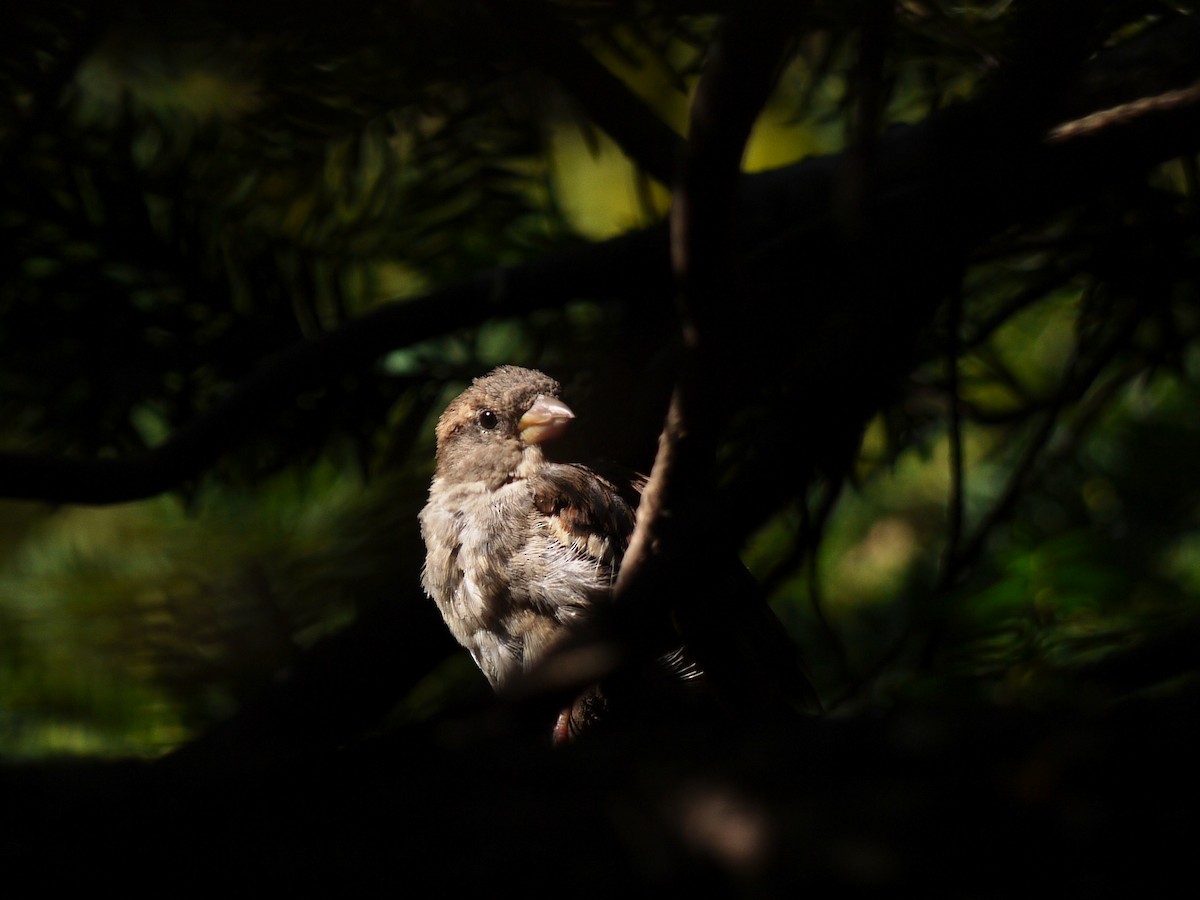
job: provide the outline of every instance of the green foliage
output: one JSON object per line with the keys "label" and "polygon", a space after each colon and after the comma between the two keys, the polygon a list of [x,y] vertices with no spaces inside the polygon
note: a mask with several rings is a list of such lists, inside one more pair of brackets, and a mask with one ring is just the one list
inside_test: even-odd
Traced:
{"label": "green foliage", "polygon": [[[54,23],[33,18],[29,29],[53,31],[54,41],[31,39],[9,58],[11,95],[29,98],[30,108],[13,110],[6,131],[0,191],[4,281],[0,284],[2,427],[8,445],[95,453],[138,451],[201,413],[267,355],[387,300],[552,246],[565,236],[547,189],[536,98],[520,91],[521,73],[498,77],[495,60],[481,59],[454,82],[425,62],[449,51],[430,36],[457,43],[449,21],[438,32],[396,19],[378,32],[336,29],[334,42],[299,12],[271,23],[219,4],[195,4],[177,20],[139,23],[89,8]],[[273,441],[259,447],[252,471],[268,471],[284,461],[270,446],[283,436],[291,451],[318,451],[332,431],[363,441],[404,387],[375,373],[332,386],[306,401],[302,417],[285,416]]]}
{"label": "green foliage", "polygon": [[30,526],[0,572],[0,611],[5,625],[0,700],[6,714],[0,732],[0,752],[12,754],[53,751],[156,754],[168,749],[230,714],[286,672],[306,649],[348,623],[365,604],[395,600],[413,574],[397,550],[414,526],[401,520],[425,484],[384,479],[366,489],[343,461],[328,460],[300,475],[281,474],[249,492],[235,493],[215,487],[202,491],[189,508],[171,497],[106,509],[75,509],[46,514]]}
{"label": "green foliage", "polygon": [[[618,153],[541,62],[537,32],[470,4],[241,4],[211,0],[156,14],[142,4],[58,4],[10,13],[0,52],[0,449],[85,457],[128,456],[154,447],[215,405],[272,354],[435,287],[649,222],[667,209],[667,193]],[[1070,698],[1091,664],[1200,612],[1200,450],[1195,157],[1104,187],[1077,207],[997,236],[966,262],[959,308],[947,308],[913,351],[912,372],[873,419],[853,460],[780,498],[747,544],[745,558],[802,646],[825,697],[875,703],[928,695],[1031,705]],[[671,366],[670,309],[564,299],[560,308],[407,345],[264,415],[260,434],[233,447],[203,479],[166,498],[107,510],[0,506],[0,753],[160,753],[226,717],[363,609],[415,586],[419,561],[396,550],[411,531],[431,459],[430,423],[460,382],[502,361],[540,365],[563,379],[602,425],[591,435],[608,454],[647,469]],[[1031,3],[897,3],[875,59],[862,4],[809,3],[796,30],[801,37],[746,155],[751,169],[850,148],[994,86],[990,74],[1024,44]],[[677,130],[715,23],[685,4],[535,3]],[[1091,51],[1196,4],[1103,3],[1084,40]],[[400,716],[430,715],[470,683],[452,662],[399,703]],[[733,434],[720,451],[732,470],[748,448]],[[791,284],[774,301],[793,304],[804,287]],[[825,438],[820,423],[805,423],[811,442]]]}

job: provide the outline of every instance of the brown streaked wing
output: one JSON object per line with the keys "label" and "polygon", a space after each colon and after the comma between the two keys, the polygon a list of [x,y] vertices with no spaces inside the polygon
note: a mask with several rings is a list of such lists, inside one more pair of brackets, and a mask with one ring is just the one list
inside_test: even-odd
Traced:
{"label": "brown streaked wing", "polygon": [[634,527],[634,512],[615,485],[584,466],[569,464],[548,464],[537,477],[533,487],[534,503],[538,511],[550,518],[552,526],[561,534],[564,542],[583,548],[599,561],[615,568],[619,563]]}

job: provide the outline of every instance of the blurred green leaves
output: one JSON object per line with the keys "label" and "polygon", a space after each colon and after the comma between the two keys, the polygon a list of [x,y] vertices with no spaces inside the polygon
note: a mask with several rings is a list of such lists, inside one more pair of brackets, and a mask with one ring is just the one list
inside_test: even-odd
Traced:
{"label": "blurred green leaves", "polygon": [[[586,90],[569,95],[529,50],[532,35],[472,4],[339,4],[336,8],[211,0],[157,12],[145,4],[57,4],[11,14],[0,46],[0,448],[85,457],[128,456],[156,446],[216,403],[273,353],[438,286],[652,222],[666,212],[670,196],[596,127]],[[1196,158],[1095,190],[1080,206],[996,236],[966,261],[960,309],[946,308],[912,351],[910,376],[886,395],[851,461],[802,486],[788,484],[744,555],[805,652],[825,697],[869,704],[914,697],[1036,704],[1069,699],[1087,667],[1200,613],[1200,376]],[[104,511],[0,505],[0,753],[161,753],[228,716],[365,608],[416,588],[415,519],[431,462],[430,424],[460,383],[503,361],[542,366],[562,379],[593,429],[581,445],[646,470],[673,370],[668,301],[652,308],[563,297],[562,309],[495,321],[405,347],[263,415],[260,431],[178,495]],[[752,171],[848,149],[869,161],[872,139],[987,88],[1021,42],[1026,4],[902,2],[869,34],[857,4],[805,4],[794,54],[745,154]],[[671,4],[533,3],[669,126],[679,129],[715,20]],[[1090,42],[1098,48],[1172,15],[1166,4],[1100,3]],[[449,663],[398,702],[399,717],[436,715],[473,675]],[[818,303],[802,273],[783,273],[772,304]],[[840,227],[853,218],[854,185],[846,178],[829,199]],[[771,414],[797,417],[809,442],[828,436],[800,404]],[[732,433],[720,453],[726,463],[746,459],[748,437]],[[884,52],[863,63],[871,40]]]}
{"label": "blurred green leaves", "polygon": [[[194,498],[190,509],[173,496],[113,508],[45,511],[11,536],[12,549],[0,568],[0,617],[4,623],[0,665],[0,754],[88,751],[107,754],[159,754],[233,713],[241,704],[284,675],[304,650],[350,621],[361,607],[412,593],[414,574],[398,549],[411,543],[411,509],[425,479],[410,488],[386,478],[367,490],[344,462],[328,461],[299,475],[282,474],[251,491],[235,493],[215,487]],[[4,507],[5,520],[23,510]]]}

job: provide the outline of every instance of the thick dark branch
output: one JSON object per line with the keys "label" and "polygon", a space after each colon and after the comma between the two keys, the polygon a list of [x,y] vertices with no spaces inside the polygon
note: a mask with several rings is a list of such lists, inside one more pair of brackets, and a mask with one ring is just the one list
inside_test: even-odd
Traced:
{"label": "thick dark branch", "polygon": [[638,511],[637,523],[615,589],[620,604],[644,617],[648,608],[666,609],[715,696],[731,711],[748,717],[819,705],[798,665],[795,648],[750,585],[739,591],[735,579],[713,586],[726,564],[736,566],[736,554],[710,516],[717,440],[730,409],[721,406],[719,383],[738,362],[721,339],[719,321],[732,293],[733,234],[739,223],[737,202],[742,156],[753,124],[772,91],[790,36],[773,4],[751,4],[728,19],[711,49],[693,100],[688,144],[671,211],[671,258],[677,284],[684,348],[682,369],[659,442],[659,450]]}
{"label": "thick dark branch", "polygon": [[[248,437],[269,425],[272,415],[303,392],[329,383],[345,372],[361,369],[392,349],[472,325],[498,315],[513,316],[541,308],[560,306],[574,296],[639,298],[668,295],[669,283],[666,268],[666,229],[662,226],[595,245],[585,245],[517,267],[490,271],[453,286],[416,298],[394,303],[314,339],[304,341],[269,358],[217,404],[171,436],[164,444],[137,458],[84,460],[57,458],[36,454],[0,454],[0,497],[103,505],[155,496],[199,474]],[[587,289],[571,293],[576,280]]]}
{"label": "thick dark branch", "polygon": [[769,18],[752,9],[730,19],[712,48],[693,99],[688,143],[670,217],[672,266],[678,287],[685,351],[684,368],[661,436],[658,455],[640,505],[638,522],[617,583],[617,597],[624,597],[644,575],[643,570],[671,539],[663,533],[672,525],[686,528],[690,517],[680,510],[680,495],[700,496],[709,493],[713,445],[719,422],[692,413],[704,404],[708,383],[720,361],[708,349],[708,322],[728,291],[730,240],[742,155],[752,125],[773,86],[787,35],[781,29],[764,27]]}

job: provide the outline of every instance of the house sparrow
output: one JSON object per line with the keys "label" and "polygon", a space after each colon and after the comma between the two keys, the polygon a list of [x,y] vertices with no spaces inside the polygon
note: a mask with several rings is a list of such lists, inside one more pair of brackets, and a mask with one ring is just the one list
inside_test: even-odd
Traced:
{"label": "house sparrow", "polygon": [[[438,421],[435,475],[419,521],[427,551],[422,580],[455,638],[467,649],[496,691],[502,691],[546,658],[552,650],[611,610],[607,603],[635,523],[634,508],[616,484],[586,466],[547,462],[541,445],[563,433],[575,415],[559,398],[560,384],[538,371],[503,365],[475,381],[449,405]],[[705,693],[727,710],[753,716],[769,708],[811,711],[820,708],[789,639],[761,596],[747,588],[756,584],[733,554],[729,560],[708,560],[714,596],[683,616],[659,616],[635,624],[644,659],[583,692],[560,715],[553,734],[560,742],[610,716],[610,703],[649,710]],[[682,634],[689,634],[703,646],[721,684],[710,684]]]}
{"label": "house sparrow", "polygon": [[493,687],[499,692],[546,657],[548,650],[584,624],[595,606],[606,602],[634,525],[634,511],[614,484],[585,466],[547,462],[541,445],[563,433],[575,414],[559,398],[560,384],[538,371],[504,365],[475,381],[449,405],[438,421],[436,467],[427,503],[419,517],[427,552],[422,581],[455,638],[468,650]]}

